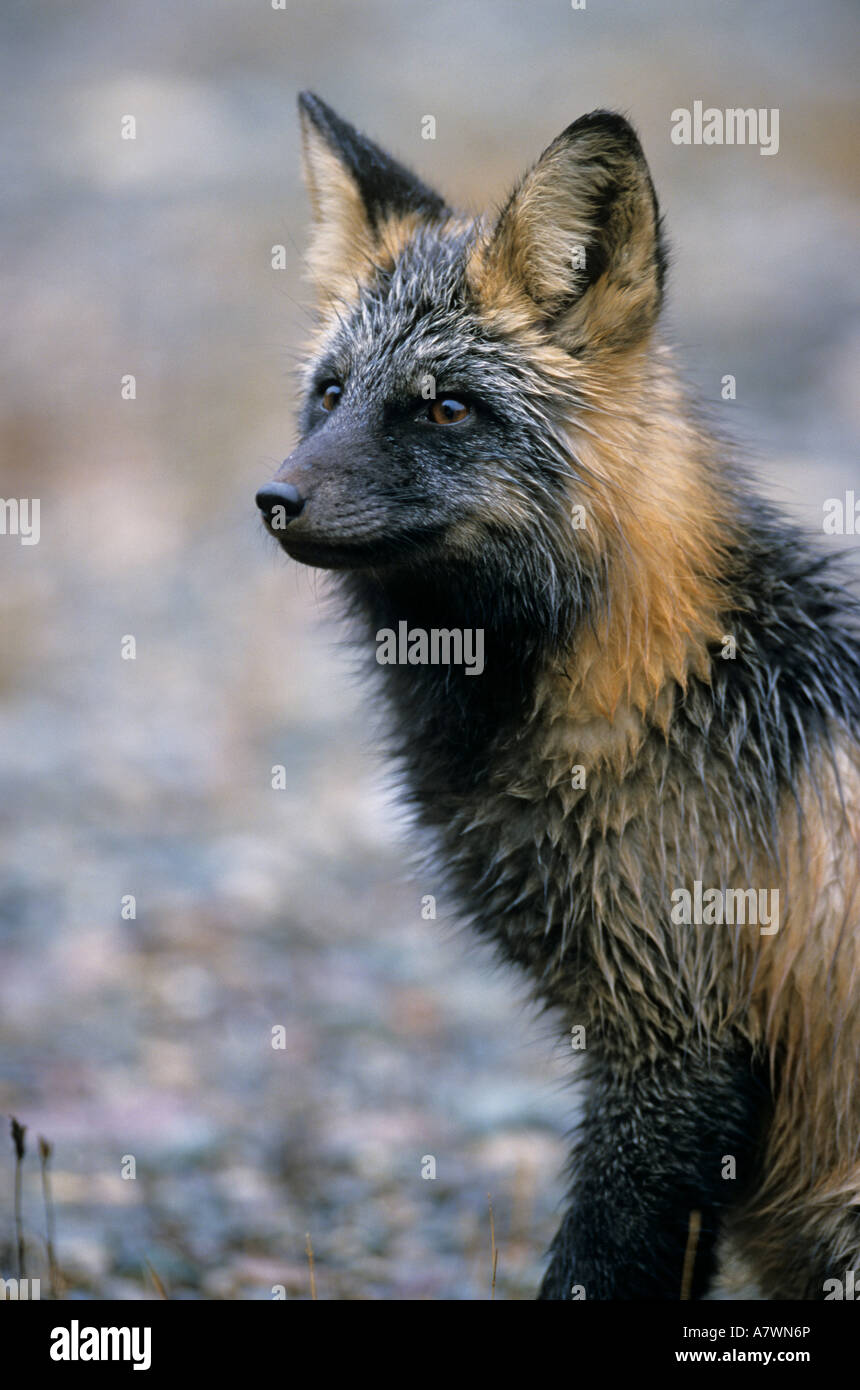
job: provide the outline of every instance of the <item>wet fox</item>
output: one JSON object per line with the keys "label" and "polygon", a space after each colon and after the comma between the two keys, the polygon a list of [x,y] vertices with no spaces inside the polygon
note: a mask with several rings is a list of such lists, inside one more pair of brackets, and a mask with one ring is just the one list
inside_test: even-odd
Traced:
{"label": "wet fox", "polygon": [[[697,421],[656,333],[667,264],[658,202],[636,133],[621,115],[599,110],[579,118],[550,144],[495,216],[465,217],[313,95],[300,96],[305,169],[314,221],[308,262],[319,305],[318,331],[307,356],[299,445],[257,499],[270,531],[295,560],[334,571],[385,695],[408,796],[464,917],[530,976],[535,993],[582,1048],[587,1097],[571,1164],[573,1189],[539,1295],[550,1300],[702,1297],[730,1251],[740,1251],[762,1294],[775,1298],[827,1298],[860,1263],[860,753],[860,680],[855,603],[837,571],[753,491],[727,449]],[[457,659],[452,634],[482,633],[482,670]],[[427,657],[431,633],[446,634],[448,660]]]}

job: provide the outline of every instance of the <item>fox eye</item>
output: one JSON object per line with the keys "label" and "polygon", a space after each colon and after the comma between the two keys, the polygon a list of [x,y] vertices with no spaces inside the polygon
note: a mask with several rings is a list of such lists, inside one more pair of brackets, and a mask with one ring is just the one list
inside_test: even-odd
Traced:
{"label": "fox eye", "polygon": [[471,407],[460,400],[448,397],[431,402],[428,412],[428,417],[433,423],[444,425],[458,423],[467,418],[471,413]]}
{"label": "fox eye", "polygon": [[322,392],[320,403],[323,409],[330,413],[335,408],[342,393],[342,389],[340,385],[334,382],[330,382],[324,388]]}

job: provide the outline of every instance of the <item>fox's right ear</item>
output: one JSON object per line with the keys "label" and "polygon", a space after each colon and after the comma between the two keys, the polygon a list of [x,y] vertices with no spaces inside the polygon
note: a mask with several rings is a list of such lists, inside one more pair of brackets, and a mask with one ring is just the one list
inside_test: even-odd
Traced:
{"label": "fox's right ear", "polygon": [[312,209],[313,227],[308,257],[309,272],[324,303],[354,294],[355,286],[383,256],[395,218],[413,224],[447,215],[444,200],[424,185],[416,176],[338,116],[324,101],[305,91],[299,97],[304,174]]}
{"label": "fox's right ear", "polygon": [[658,205],[645,158],[633,128],[625,118],[613,112],[595,111],[574,122],[550,145],[514,191],[480,253],[479,284],[484,301],[502,303],[510,293],[526,293],[556,340],[567,349],[592,355],[636,345],[654,326],[661,304],[665,262]]}

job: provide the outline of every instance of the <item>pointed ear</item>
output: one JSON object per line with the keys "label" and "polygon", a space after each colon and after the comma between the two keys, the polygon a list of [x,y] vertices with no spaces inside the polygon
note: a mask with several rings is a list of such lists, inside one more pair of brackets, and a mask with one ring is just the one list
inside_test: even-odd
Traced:
{"label": "pointed ear", "polygon": [[553,142],[515,190],[501,214],[484,254],[480,277],[485,298],[502,300],[512,284],[531,300],[561,346],[584,354],[633,346],[652,329],[660,309],[665,265],[657,200],[638,138],[629,123],[616,113],[597,111],[578,119]]}
{"label": "pointed ear", "polygon": [[354,289],[355,283],[380,257],[395,218],[413,225],[422,219],[440,218],[448,214],[444,201],[404,167],[342,119],[317,96],[305,91],[299,97],[304,173],[311,203],[314,225],[308,257],[309,270],[322,300],[333,300]]}

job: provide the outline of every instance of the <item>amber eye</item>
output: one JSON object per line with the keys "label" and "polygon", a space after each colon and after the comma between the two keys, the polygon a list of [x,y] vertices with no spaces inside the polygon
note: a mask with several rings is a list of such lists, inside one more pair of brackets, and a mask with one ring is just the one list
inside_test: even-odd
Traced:
{"label": "amber eye", "polygon": [[434,423],[443,425],[447,424],[458,423],[467,418],[471,412],[470,406],[454,398],[444,398],[432,402],[428,411],[428,416]]}
{"label": "amber eye", "polygon": [[337,383],[329,383],[325,388],[321,397],[321,404],[323,409],[330,412],[335,408],[341,395],[342,389]]}

